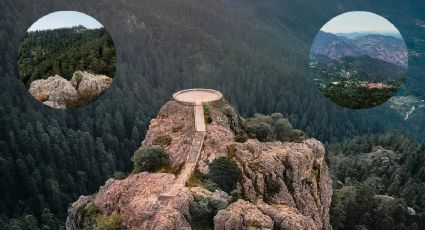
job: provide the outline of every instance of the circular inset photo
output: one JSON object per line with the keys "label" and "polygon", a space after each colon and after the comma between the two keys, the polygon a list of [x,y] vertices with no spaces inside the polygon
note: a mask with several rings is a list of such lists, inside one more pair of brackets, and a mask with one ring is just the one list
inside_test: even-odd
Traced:
{"label": "circular inset photo", "polygon": [[39,19],[28,29],[19,47],[18,69],[20,74],[20,78],[32,96],[37,100],[48,106],[59,109],[78,108],[89,104],[98,98],[111,86],[116,68],[116,51],[111,36],[97,20],[83,13],[72,11],[59,11],[47,15]]}
{"label": "circular inset photo", "polygon": [[404,41],[401,35],[394,25],[384,18],[373,13],[361,11],[354,11],[339,15],[328,22],[320,29],[314,40],[310,50],[310,59],[309,66],[316,85],[325,96],[335,103],[346,108],[359,109],[375,107],[383,103],[393,96],[400,88],[404,80],[408,65],[408,52]]}

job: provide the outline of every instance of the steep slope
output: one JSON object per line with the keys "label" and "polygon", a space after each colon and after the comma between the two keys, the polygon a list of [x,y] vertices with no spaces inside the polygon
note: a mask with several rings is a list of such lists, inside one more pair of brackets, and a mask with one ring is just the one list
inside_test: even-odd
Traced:
{"label": "steep slope", "polygon": [[[329,210],[332,194],[331,181],[324,158],[324,147],[318,140],[307,139],[298,143],[292,142],[261,142],[255,139],[249,139],[243,143],[234,142],[235,130],[241,129],[239,116],[223,99],[215,103],[209,105],[211,122],[207,124],[205,138],[197,165],[197,171],[208,173],[210,163],[222,156],[233,159],[242,172],[242,179],[237,184],[235,192],[241,194],[237,202],[230,200],[230,195],[218,189],[210,192],[204,188],[188,184],[191,188],[178,183],[179,169],[185,164],[195,133],[194,128],[193,106],[181,104],[175,101],[169,101],[161,109],[156,119],[152,120],[142,146],[163,145],[170,157],[171,166],[176,169],[177,176],[169,173],[139,173],[131,175],[123,180],[109,179],[96,195],[82,197],[70,207],[67,223],[67,229],[81,229],[85,210],[93,205],[99,209],[102,215],[119,215],[122,221],[120,225],[122,229],[168,229],[172,226],[182,229],[189,229],[193,226],[192,205],[200,196],[206,199],[219,200],[225,204],[232,203],[226,209],[222,209],[214,218],[214,229],[242,229],[254,226],[260,226],[266,229],[330,229]],[[247,216],[242,222],[239,213]],[[168,136],[167,142],[158,142]]]}

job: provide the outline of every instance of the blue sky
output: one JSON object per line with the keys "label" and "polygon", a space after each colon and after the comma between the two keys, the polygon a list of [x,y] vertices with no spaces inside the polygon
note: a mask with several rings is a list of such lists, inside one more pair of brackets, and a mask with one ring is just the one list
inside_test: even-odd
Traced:
{"label": "blue sky", "polygon": [[92,29],[104,27],[97,20],[85,14],[79,12],[73,11],[58,11],[53,13],[52,13],[45,16],[36,21],[28,30],[29,31],[44,30],[62,28],[71,27],[81,25],[85,26],[87,28]]}
{"label": "blue sky", "polygon": [[362,11],[351,11],[353,12],[348,12],[335,17],[325,24],[321,29],[323,31],[333,33],[340,33],[363,32],[367,32],[371,31],[378,32],[398,32],[398,31],[393,24],[383,17],[373,13]]}

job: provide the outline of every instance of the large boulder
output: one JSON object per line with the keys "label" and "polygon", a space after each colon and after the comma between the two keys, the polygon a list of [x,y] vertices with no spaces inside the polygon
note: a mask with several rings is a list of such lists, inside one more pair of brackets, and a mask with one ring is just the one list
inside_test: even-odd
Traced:
{"label": "large boulder", "polygon": [[82,98],[86,98],[93,99],[99,96],[100,95],[107,89],[111,86],[112,82],[112,78],[109,77],[105,75],[97,75],[84,71],[76,71],[73,75],[72,79],[71,80],[72,85],[77,89],[80,97]]}
{"label": "large boulder", "polygon": [[70,82],[58,75],[56,75],[45,79],[37,80],[33,81],[30,85],[29,91],[32,96],[39,101],[40,101],[49,106],[57,108],[65,108],[68,102],[78,99],[78,92],[73,86]]}
{"label": "large boulder", "polygon": [[37,80],[33,81],[30,85],[29,91],[32,96],[39,101],[51,107],[60,109],[80,107],[89,104],[104,92],[112,83],[112,78],[102,75],[96,75],[81,71],[76,71],[70,81],[67,80],[58,75],[52,76],[46,79]]}

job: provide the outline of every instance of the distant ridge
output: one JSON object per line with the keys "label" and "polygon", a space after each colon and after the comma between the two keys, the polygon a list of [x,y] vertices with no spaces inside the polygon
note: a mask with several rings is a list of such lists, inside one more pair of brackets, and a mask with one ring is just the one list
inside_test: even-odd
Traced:
{"label": "distant ridge", "polygon": [[349,39],[353,39],[360,36],[363,36],[371,34],[377,34],[381,35],[390,36],[394,37],[398,39],[402,39],[402,37],[400,33],[395,32],[391,32],[373,31],[367,31],[363,32],[359,32],[341,33],[333,33],[337,36],[343,36]]}
{"label": "distant ridge", "polygon": [[319,31],[313,42],[310,53],[315,54],[321,54],[333,59],[349,56],[356,56],[367,55],[373,58],[375,58],[406,68],[408,59],[406,46],[403,40],[390,35],[376,34],[353,33],[349,34],[334,34],[322,31]]}

